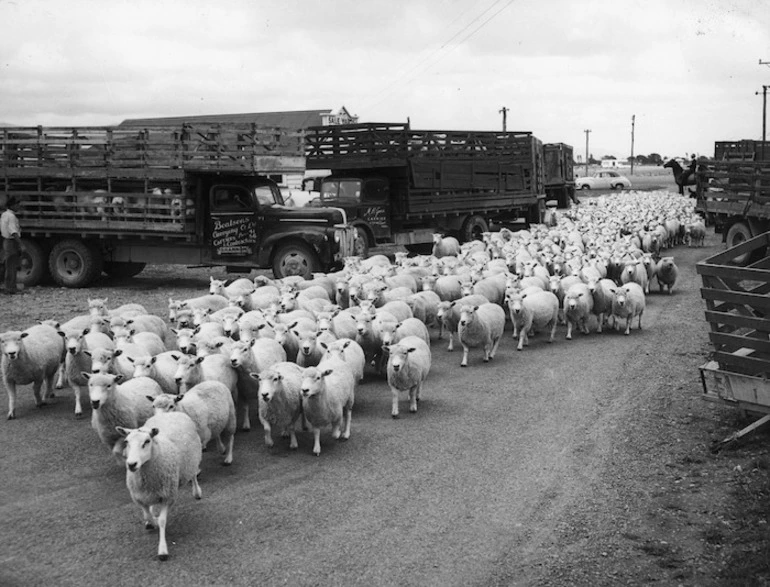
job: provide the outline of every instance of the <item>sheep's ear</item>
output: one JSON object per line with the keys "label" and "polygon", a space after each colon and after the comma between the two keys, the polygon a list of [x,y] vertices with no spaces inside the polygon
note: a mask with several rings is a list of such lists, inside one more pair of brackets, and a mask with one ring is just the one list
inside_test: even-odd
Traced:
{"label": "sheep's ear", "polygon": [[203,361],[205,357],[197,357],[195,361],[195,364],[199,364]]}
{"label": "sheep's ear", "polygon": [[159,429],[157,428],[152,428],[150,432],[151,439],[158,435],[159,431]]}
{"label": "sheep's ear", "polygon": [[179,361],[182,355],[172,354],[171,356],[175,361]]}
{"label": "sheep's ear", "polygon": [[155,363],[157,360],[157,356],[153,356],[150,361],[150,364],[155,364]]}
{"label": "sheep's ear", "polygon": [[120,426],[116,426],[115,429],[120,435],[120,436],[125,438],[130,432],[130,429],[125,428]]}
{"label": "sheep's ear", "polygon": [[149,395],[145,395],[146,399],[153,403],[155,398],[154,397]]}
{"label": "sheep's ear", "polygon": [[351,344],[352,340],[347,340],[349,341],[344,342],[342,348],[345,349]]}
{"label": "sheep's ear", "polygon": [[91,351],[87,350],[82,351],[88,356],[91,357],[92,355]]}
{"label": "sheep's ear", "polygon": [[131,364],[134,364],[135,362],[134,358],[131,358],[133,357],[127,355],[126,358]]}
{"label": "sheep's ear", "polygon": [[177,403],[183,399],[184,395],[181,394],[179,395],[174,396],[174,403]]}
{"label": "sheep's ear", "polygon": [[134,323],[134,320],[133,319],[129,319],[127,320],[126,321],[126,325],[130,325]]}
{"label": "sheep's ear", "polygon": [[328,350],[328,344],[322,341],[318,343],[324,350]]}
{"label": "sheep's ear", "polygon": [[257,339],[256,338],[249,340],[249,346],[252,347],[253,347],[256,342]]}
{"label": "sheep's ear", "polygon": [[86,328],[82,331],[82,335],[84,335],[84,336],[90,333],[91,329],[89,326],[88,328]]}
{"label": "sheep's ear", "polygon": [[292,330],[297,327],[298,323],[298,319],[288,326],[289,331],[290,330]]}
{"label": "sheep's ear", "polygon": [[61,330],[57,330],[57,334],[63,338],[66,338],[66,334],[65,332]]}
{"label": "sheep's ear", "polygon": [[332,374],[333,373],[333,369],[326,369],[320,374],[324,377],[326,377]]}
{"label": "sheep's ear", "polygon": [[117,357],[121,355],[123,352],[123,350],[122,349],[118,349],[114,351],[113,357]]}
{"label": "sheep's ear", "polygon": [[20,338],[26,338],[29,334],[28,332],[24,332],[22,333]]}
{"label": "sheep's ear", "polygon": [[121,374],[115,374],[113,380],[115,383],[119,383],[123,381],[124,380],[124,376]]}
{"label": "sheep's ear", "polygon": [[173,328],[169,329],[176,335],[178,334],[178,330],[177,330]]}
{"label": "sheep's ear", "polygon": [[215,348],[220,348],[224,345],[224,341],[219,341],[215,345],[214,344]]}
{"label": "sheep's ear", "polygon": [[407,353],[410,353],[415,351],[418,349],[415,347],[410,347],[407,349]]}
{"label": "sheep's ear", "polygon": [[291,330],[292,333],[299,338],[300,338],[300,334],[299,331],[295,330]]}
{"label": "sheep's ear", "polygon": [[249,376],[253,379],[259,381],[260,377],[259,378],[259,373],[255,372],[249,372]]}
{"label": "sheep's ear", "polygon": [[200,326],[195,326],[197,327],[193,330],[193,334],[198,334],[200,329]]}
{"label": "sheep's ear", "polygon": [[86,380],[90,379],[91,375],[92,374],[84,371],[80,373]]}

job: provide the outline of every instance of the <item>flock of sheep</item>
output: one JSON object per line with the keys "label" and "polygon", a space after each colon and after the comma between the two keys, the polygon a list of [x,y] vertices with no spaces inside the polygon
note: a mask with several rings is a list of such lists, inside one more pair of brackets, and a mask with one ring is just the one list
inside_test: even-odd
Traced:
{"label": "flock of sheep", "polygon": [[463,349],[460,365],[467,368],[471,348],[481,348],[484,362],[493,360],[509,320],[520,351],[537,331],[545,330],[551,343],[560,324],[566,324],[566,336],[622,326],[628,335],[634,320],[639,329],[653,278],[661,291],[673,292],[677,277],[676,263],[662,252],[679,244],[702,245],[706,227],[693,210],[692,200],[663,191],[596,198],[568,211],[548,211],[544,223],[516,232],[502,230],[461,246],[454,238],[436,235],[432,255],[411,257],[398,253],[394,263],[384,256],[348,259],[342,272],[315,275],[313,279],[289,278],[277,281],[241,278],[229,283],[211,278],[209,293],[185,300],[169,300],[167,318],[150,314],[138,303],[109,309],[105,300],[89,300],[89,312],[61,324],[53,320],[0,335],[2,378],[8,394],[8,420],[16,418],[16,386],[32,384],[36,405],[42,405],[55,389],[68,384],[74,391],[76,417],[82,416],[82,391],[89,393],[92,428],[125,470],[130,496],[142,509],[146,526],[160,528],[158,558],[168,558],[165,531],[167,516],[181,485],[191,481],[195,498],[202,496],[197,480],[202,450],[214,439],[226,465],[232,464],[236,424],[250,430],[250,409],[256,401],[267,447],[274,446],[274,432],[288,438],[291,450],[298,447],[296,427],[313,431],[313,454],[321,455],[321,431],[330,427],[332,439],[350,439],[352,412],[357,390],[366,374],[385,379],[392,393],[391,417],[399,418],[399,399],[407,393],[410,413],[417,411],[421,390],[431,370],[431,343],[448,335],[450,352],[456,337]]}

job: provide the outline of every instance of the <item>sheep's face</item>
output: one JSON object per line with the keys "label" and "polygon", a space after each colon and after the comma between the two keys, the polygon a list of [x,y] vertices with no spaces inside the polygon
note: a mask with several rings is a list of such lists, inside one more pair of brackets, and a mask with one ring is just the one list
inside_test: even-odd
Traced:
{"label": "sheep's face", "polygon": [[247,356],[251,349],[251,344],[241,341],[233,345],[230,355],[230,363],[235,368],[240,367],[247,360]]}
{"label": "sheep's face", "polygon": [[108,316],[108,311],[106,306],[107,298],[102,299],[88,299],[89,310],[89,314],[93,317]]}
{"label": "sheep's face", "polygon": [[177,399],[184,396],[174,396],[167,394],[161,394],[153,400],[152,404],[154,409],[154,414],[176,411]]}
{"label": "sheep's face", "polygon": [[406,369],[408,361],[408,356],[409,352],[414,351],[414,348],[408,348],[402,345],[390,345],[387,349],[389,355],[388,366],[392,371],[397,373]]}
{"label": "sheep's face", "polygon": [[236,316],[227,316],[223,319],[222,324],[224,332],[227,336],[231,337],[238,332],[238,324]]}
{"label": "sheep's face", "polygon": [[145,357],[135,358],[133,364],[134,366],[133,377],[150,377],[151,375],[153,361]]}
{"label": "sheep's face", "polygon": [[206,322],[210,321],[211,310],[207,308],[194,308],[192,311],[192,322],[194,326],[199,326]]}
{"label": "sheep's face", "polygon": [[468,296],[473,294],[473,283],[471,282],[464,282],[461,287],[461,292],[463,296]]}
{"label": "sheep's face", "polygon": [[153,439],[159,432],[157,428],[149,430],[140,428],[132,430],[121,429],[127,433],[125,440],[126,446],[124,452],[126,459],[126,468],[131,472],[139,471],[140,467],[151,459]]}
{"label": "sheep's face", "polygon": [[114,393],[117,379],[115,375],[105,374],[97,374],[89,377],[88,386],[89,397],[92,409],[96,410],[100,408]]}
{"label": "sheep's face", "polygon": [[210,277],[210,284],[209,293],[212,295],[220,295],[224,290],[224,281],[215,279]]}
{"label": "sheep's face", "polygon": [[104,374],[108,373],[112,365],[114,357],[113,351],[106,349],[97,349],[91,352],[91,369],[93,374],[100,373]]}
{"label": "sheep's face", "polygon": [[186,328],[176,331],[177,342],[177,346],[183,353],[188,354],[192,353],[196,347],[193,330]]}
{"label": "sheep's face", "polygon": [[8,332],[0,336],[0,346],[4,355],[8,357],[8,359],[12,361],[18,359],[22,346],[22,333],[18,332]]}
{"label": "sheep's face", "polygon": [[398,326],[399,325],[395,323],[388,322],[381,325],[381,338],[384,345],[390,345],[393,341],[395,336],[395,332]]}
{"label": "sheep's face", "polygon": [[191,328],[195,326],[195,317],[192,310],[187,308],[182,308],[177,312],[176,317],[176,322],[180,328]]}
{"label": "sheep's face", "polygon": [[513,313],[517,315],[521,314],[522,310],[522,298],[520,295],[516,295],[508,299],[508,304],[510,309]]}
{"label": "sheep's face", "polygon": [[271,370],[266,370],[259,374],[259,396],[264,403],[269,403],[274,396],[283,379],[281,374]]}
{"label": "sheep's face", "polygon": [[372,316],[363,313],[358,315],[357,322],[357,330],[360,335],[364,335],[367,331],[371,330]]}
{"label": "sheep's face", "polygon": [[303,336],[300,341],[300,350],[305,356],[309,356],[316,348],[317,335],[314,333],[308,333]]}
{"label": "sheep's face", "polygon": [[65,341],[65,344],[67,352],[72,355],[76,355],[82,351],[82,342],[83,336],[82,332],[77,334],[68,336]]}
{"label": "sheep's face", "polygon": [[310,398],[318,394],[323,383],[323,372],[314,367],[311,367],[306,369],[303,375],[301,386],[301,392],[304,398]]}
{"label": "sheep's face", "polygon": [[621,288],[616,291],[615,296],[615,302],[620,308],[624,308],[627,303],[627,292],[625,289]]}
{"label": "sheep's face", "polygon": [[187,385],[192,379],[193,371],[198,365],[198,358],[185,355],[179,358],[177,368],[174,375],[175,381],[180,390],[185,390]]}
{"label": "sheep's face", "polygon": [[466,326],[472,322],[474,318],[475,312],[475,308],[471,306],[462,306],[460,313],[460,317],[459,324],[462,326]]}
{"label": "sheep's face", "polygon": [[169,298],[168,308],[169,316],[169,320],[172,324],[176,322],[177,316],[178,311],[180,310],[182,306],[180,301]]}

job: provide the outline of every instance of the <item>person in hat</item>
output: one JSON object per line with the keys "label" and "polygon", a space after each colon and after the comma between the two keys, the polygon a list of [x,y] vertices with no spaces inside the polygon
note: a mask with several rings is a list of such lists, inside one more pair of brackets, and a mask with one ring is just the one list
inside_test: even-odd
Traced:
{"label": "person in hat", "polygon": [[21,232],[19,222],[15,212],[18,206],[18,202],[12,195],[6,203],[6,209],[0,216],[0,236],[2,236],[2,258],[4,266],[4,283],[6,294],[13,294],[18,293],[16,281],[17,273],[19,267],[21,251]]}

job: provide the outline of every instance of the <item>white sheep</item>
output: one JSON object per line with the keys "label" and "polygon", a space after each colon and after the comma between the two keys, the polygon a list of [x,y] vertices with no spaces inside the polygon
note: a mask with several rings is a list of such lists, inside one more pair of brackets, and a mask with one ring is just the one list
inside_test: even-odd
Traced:
{"label": "white sheep", "polygon": [[701,220],[696,220],[685,225],[685,241],[689,247],[695,246],[696,247],[703,247],[706,235],[706,228],[705,223]]}
{"label": "white sheep", "polygon": [[438,258],[449,256],[457,257],[460,254],[461,250],[460,244],[457,238],[449,236],[445,237],[441,234],[435,232],[433,235],[433,243],[432,255]]}
{"label": "white sheep", "polygon": [[362,347],[354,340],[349,338],[342,338],[329,343],[331,344],[323,343],[322,344],[326,351],[321,363],[327,359],[334,358],[344,361],[350,366],[354,374],[355,380],[359,382],[363,381],[365,370],[366,361],[365,354]]}
{"label": "white sheep", "polygon": [[442,338],[445,330],[449,333],[449,343],[446,351],[452,352],[454,347],[454,335],[457,331],[457,327],[460,319],[460,308],[464,305],[479,305],[489,302],[484,296],[478,295],[470,295],[454,301],[442,301],[438,303],[437,318],[440,327],[439,334],[439,338]]}
{"label": "white sheep", "polygon": [[641,329],[641,325],[642,315],[645,309],[645,297],[644,292],[640,286],[634,282],[629,282],[620,287],[616,288],[612,309],[613,315],[616,319],[615,328],[618,329],[620,320],[626,319],[625,335],[630,334],[630,329],[633,318],[638,316],[638,328]]}
{"label": "white sheep", "polygon": [[589,334],[588,322],[593,308],[593,297],[586,283],[577,283],[570,286],[565,295],[564,302],[564,310],[567,327],[566,339],[571,341],[573,326],[581,329],[584,334]]}
{"label": "white sheep", "polygon": [[601,334],[605,320],[612,314],[612,304],[616,284],[610,279],[605,278],[597,281],[587,283],[593,299],[592,312],[597,318],[597,332]]}
{"label": "white sheep", "polygon": [[107,304],[108,298],[94,299],[88,299],[89,313],[92,317],[104,317],[108,319],[117,316],[121,316],[127,318],[139,315],[143,315],[148,313],[143,305],[136,303],[127,303],[113,309],[108,309]]}
{"label": "white sheep", "polygon": [[628,261],[625,265],[621,277],[621,284],[632,282],[639,284],[645,293],[649,293],[649,280],[647,272],[640,258],[632,261]]}
{"label": "white sheep", "polygon": [[325,354],[325,347],[322,345],[328,345],[338,339],[331,331],[305,331],[298,334],[299,344],[299,350],[296,359],[297,364],[302,367],[317,366]]}
{"label": "white sheep", "polygon": [[317,326],[319,331],[328,330],[339,338],[349,338],[354,339],[357,331],[357,320],[355,315],[349,310],[344,310],[336,308],[329,312],[322,312],[317,315]]}
{"label": "white sheep", "polygon": [[251,400],[258,396],[258,384],[249,374],[254,373],[259,373],[277,363],[286,361],[287,357],[282,345],[273,339],[265,338],[247,340],[233,343],[229,359],[229,363],[236,375],[236,386],[238,394],[238,406],[242,409],[243,415],[242,430],[250,430],[249,406]]}
{"label": "white sheep", "polygon": [[430,335],[428,330],[424,323],[418,319],[411,317],[396,323],[383,323],[381,327],[381,338],[384,345],[391,345],[396,344],[405,337],[410,336],[415,336],[422,339],[426,344],[430,345]]}
{"label": "white sheep", "polygon": [[193,420],[204,451],[211,439],[216,439],[218,449],[224,456],[223,464],[227,466],[232,465],[233,457],[234,438],[236,430],[236,416],[235,407],[230,390],[222,383],[215,381],[204,381],[188,390],[186,394],[174,396],[164,393],[153,400],[154,413],[175,411],[187,414]]}
{"label": "white sheep", "polygon": [[[126,426],[119,426],[116,431],[125,439],[126,469],[126,484],[132,499],[142,510],[145,528],[151,529],[157,526],[159,530],[158,558],[162,561],[169,559],[166,537],[166,524],[169,510],[177,500],[179,487],[183,484],[192,482],[192,492],[195,499],[201,499],[202,492],[197,479],[202,456],[202,447],[193,421],[184,413],[163,413],[150,418],[144,427],[132,429]],[[158,518],[152,514],[151,506],[158,506]]]}
{"label": "white sheep", "polygon": [[231,299],[239,297],[237,296],[250,295],[256,288],[252,280],[245,278],[241,278],[235,279],[231,284],[226,284],[226,280],[220,280],[210,277],[210,282],[209,293],[212,295],[219,295]]}
{"label": "white sheep", "polygon": [[530,332],[547,327],[550,331],[549,343],[553,343],[558,321],[559,304],[557,296],[549,291],[540,291],[523,296],[516,294],[509,298],[509,307],[511,319],[514,326],[514,332],[518,334],[519,342],[516,350],[523,350],[523,346],[528,346]]}
{"label": "white sheep", "polygon": [[179,329],[171,329],[172,333],[176,335],[176,345],[179,350],[186,354],[195,354],[197,350],[197,341],[195,335],[195,330],[192,328],[181,328]]}
{"label": "white sheep", "polygon": [[82,407],[81,400],[83,389],[88,387],[88,380],[81,374],[85,372],[92,373],[92,362],[90,350],[99,348],[114,349],[114,343],[107,335],[99,332],[92,332],[86,330],[69,332],[59,331],[64,338],[66,352],[64,374],[75,395],[75,418],[82,417]]}
{"label": "white sheep", "polygon": [[259,373],[251,373],[251,377],[259,381],[259,419],[263,426],[266,446],[271,447],[275,445],[272,436],[273,428],[277,429],[282,435],[290,437],[290,449],[297,449],[298,445],[296,436],[295,423],[302,415],[301,384],[302,386],[303,369],[295,363],[283,361],[275,364]]}
{"label": "white sheep", "polygon": [[[176,300],[169,298],[168,308],[169,312],[169,321],[172,323],[178,323],[178,315],[181,310],[192,310],[193,308],[204,307],[209,308],[215,311],[228,306],[228,298],[224,296],[207,294],[195,298],[191,298],[184,300]],[[184,325],[179,326],[184,327]]]}
{"label": "white sheep", "polygon": [[232,349],[232,345],[237,342],[225,336],[218,336],[208,340],[205,339],[196,341],[196,356],[200,357],[215,354],[221,354],[229,358]]}
{"label": "white sheep", "polygon": [[162,393],[160,386],[153,380],[145,377],[132,379],[124,382],[121,375],[95,373],[83,373],[83,377],[87,379],[90,402],[92,409],[91,424],[101,441],[110,448],[117,461],[122,465],[124,458],[123,452],[124,446],[121,435],[117,433],[115,426],[138,427],[153,415],[152,403],[146,397],[156,397]]}
{"label": "white sheep", "polygon": [[166,351],[166,347],[161,337],[152,332],[135,332],[133,328],[129,329],[121,327],[116,327],[112,331],[116,349],[126,349],[127,354],[131,355],[131,351],[138,349],[144,350],[145,355],[154,356]]}
{"label": "white sheep", "polygon": [[150,314],[145,314],[126,318],[122,316],[115,316],[110,319],[110,329],[113,330],[120,327],[135,331],[136,333],[143,332],[151,332],[159,336],[166,346],[172,341],[168,327],[162,318],[158,316]]}
{"label": "white sheep", "polygon": [[458,323],[458,338],[463,348],[462,367],[467,367],[469,348],[481,346],[484,351],[484,363],[494,358],[504,330],[506,318],[505,313],[499,305],[491,303],[485,303],[477,306],[462,305],[460,309],[460,319]]}
{"label": "white sheep", "polygon": [[[46,324],[38,324],[24,331],[8,331],[0,334],[0,348],[2,352],[0,359],[0,369],[8,397],[8,420],[16,419],[15,406],[18,385],[32,384],[36,406],[39,408],[45,405],[48,398],[54,395],[54,379],[61,363],[64,350],[64,342],[55,328]],[[45,395],[41,396],[41,386],[46,383]]]}
{"label": "white sheep", "polygon": [[678,276],[678,268],[674,261],[674,257],[672,256],[661,257],[657,264],[655,273],[661,294],[666,286],[669,296],[672,292]]}
{"label": "white sheep", "polygon": [[320,436],[321,429],[326,426],[332,426],[332,438],[347,440],[351,433],[352,410],[355,397],[355,377],[349,365],[339,360],[329,360],[321,367],[309,367],[304,370],[301,387],[303,412],[314,435],[313,455],[320,456],[321,451]]}
{"label": "white sheep", "polygon": [[406,336],[397,343],[388,346],[387,380],[392,394],[392,409],[391,414],[394,419],[399,417],[399,393],[407,390],[410,403],[410,412],[416,413],[422,387],[431,367],[431,354],[429,344],[419,337],[411,336]]}
{"label": "white sheep", "polygon": [[433,326],[437,324],[438,306],[441,301],[438,295],[434,291],[424,290],[416,293],[404,300],[410,306],[413,316],[423,321],[428,326]]}
{"label": "white sheep", "polygon": [[178,367],[178,361],[181,356],[180,351],[166,351],[155,356],[149,357],[142,357],[131,360],[134,369],[132,378],[141,377],[149,377],[158,383],[165,394],[176,394],[178,390],[175,377]]}

